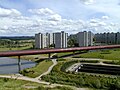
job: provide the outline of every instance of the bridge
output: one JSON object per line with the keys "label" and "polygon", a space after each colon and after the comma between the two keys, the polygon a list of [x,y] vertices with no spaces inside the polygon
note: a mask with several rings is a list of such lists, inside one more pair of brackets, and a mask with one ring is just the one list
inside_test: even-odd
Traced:
{"label": "bridge", "polygon": [[0,57],[5,57],[14,56],[18,56],[18,60],[19,72],[20,70],[21,63],[20,60],[20,56],[26,55],[30,55],[43,54],[48,54],[48,58],[50,59],[50,54],[53,53],[68,52],[72,52],[86,50],[90,50],[105,49],[120,48],[120,45],[108,45],[104,46],[95,46],[81,47],[69,48],[55,49],[46,49],[32,50],[26,50],[12,51],[6,51],[0,52]]}

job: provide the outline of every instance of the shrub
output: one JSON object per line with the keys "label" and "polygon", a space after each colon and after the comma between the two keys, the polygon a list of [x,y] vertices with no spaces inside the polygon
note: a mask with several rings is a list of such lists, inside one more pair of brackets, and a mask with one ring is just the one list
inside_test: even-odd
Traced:
{"label": "shrub", "polygon": [[[92,88],[101,89],[109,89],[110,85],[112,89],[112,87],[119,88],[120,84],[119,86],[120,82],[120,77],[118,77],[114,78],[113,76],[111,77],[107,76],[106,78],[106,76],[90,74],[83,73],[79,73],[75,74],[63,72],[68,66],[74,63],[80,62],[78,60],[74,61],[76,60],[73,61],[65,62],[60,62],[56,65],[58,66],[55,66],[50,74],[42,77],[42,79],[43,79],[52,83],[58,83],[62,84],[71,85],[79,87],[83,87],[83,86]],[[120,90],[120,89],[116,89],[116,90]]]}
{"label": "shrub", "polygon": [[74,61],[70,61],[63,63],[62,68],[61,66],[61,71],[65,72],[66,69],[72,65],[79,62],[78,60],[72,60]]}
{"label": "shrub", "polygon": [[97,60],[82,60],[79,62],[91,63],[99,63],[99,61]]}

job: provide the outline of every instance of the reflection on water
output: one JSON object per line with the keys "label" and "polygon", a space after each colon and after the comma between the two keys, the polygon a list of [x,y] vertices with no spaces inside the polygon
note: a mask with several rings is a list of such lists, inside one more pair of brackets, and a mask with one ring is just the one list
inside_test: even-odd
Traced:
{"label": "reflection on water", "polygon": [[[18,66],[18,60],[16,59],[5,57],[1,57],[0,60],[0,74],[14,74],[18,73],[18,69],[19,71]],[[26,69],[24,68],[29,68],[34,66],[37,64],[34,62],[25,60],[21,60],[21,70]]]}

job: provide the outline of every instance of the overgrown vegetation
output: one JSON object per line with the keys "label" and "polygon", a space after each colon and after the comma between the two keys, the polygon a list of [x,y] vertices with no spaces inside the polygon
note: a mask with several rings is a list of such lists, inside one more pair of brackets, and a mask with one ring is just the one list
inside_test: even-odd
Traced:
{"label": "overgrown vegetation", "polygon": [[39,90],[74,90],[72,88],[68,87],[63,87],[65,86],[62,87],[58,86],[53,88],[49,87],[46,87],[40,86],[36,89]]}
{"label": "overgrown vegetation", "polygon": [[32,68],[28,68],[21,71],[20,73],[21,73],[25,76],[32,77],[36,77],[47,71],[50,66],[52,65],[52,61],[50,60],[46,60],[39,62],[36,66]]}
{"label": "overgrown vegetation", "polygon": [[[64,62],[59,62],[57,66],[55,66],[50,74],[42,77],[42,79],[52,83],[59,83],[64,84],[71,85],[79,87],[87,87],[99,89],[103,89],[116,90],[120,90],[120,77],[107,76],[107,77],[103,75],[102,76],[100,75],[87,74],[83,73],[79,73],[75,74],[77,73],[64,72],[62,72],[66,70],[64,69],[68,67],[67,66],[71,65],[71,63],[70,61],[68,65],[68,61],[67,64]],[[78,62],[76,61],[72,62],[74,63]]]}
{"label": "overgrown vegetation", "polygon": [[27,81],[19,80],[15,79],[1,78],[0,79],[0,90],[74,90],[72,88],[63,86],[61,88],[60,86],[54,87],[53,88],[48,86],[37,83],[35,83]]}
{"label": "overgrown vegetation", "polygon": [[78,60],[71,60],[73,61],[63,62],[63,64],[60,69],[61,71],[65,72],[67,68],[76,63],[81,62]]}
{"label": "overgrown vegetation", "polygon": [[114,49],[110,50],[98,50],[91,52],[85,53],[78,55],[72,57],[76,58],[97,58],[111,60],[120,60],[120,50],[118,49]]}
{"label": "overgrown vegetation", "polygon": [[118,60],[113,60],[111,61],[103,61],[103,63],[109,64],[120,65],[120,61]]}
{"label": "overgrown vegetation", "polygon": [[[36,88],[40,85],[38,83],[34,83],[26,81],[13,79],[4,78],[0,78],[0,90],[32,90],[32,88],[30,89],[31,88],[28,89],[24,87],[28,85],[31,86],[32,86]],[[33,88],[33,90],[34,90],[34,89]]]}
{"label": "overgrown vegetation", "polygon": [[34,39],[27,39],[23,40],[22,38],[17,39],[13,38],[15,39],[10,38],[6,38],[8,39],[0,39],[0,51],[4,51],[13,50],[20,50],[29,49],[33,49],[34,47]]}
{"label": "overgrown vegetation", "polygon": [[97,60],[80,60],[81,63],[99,63],[99,61]]}

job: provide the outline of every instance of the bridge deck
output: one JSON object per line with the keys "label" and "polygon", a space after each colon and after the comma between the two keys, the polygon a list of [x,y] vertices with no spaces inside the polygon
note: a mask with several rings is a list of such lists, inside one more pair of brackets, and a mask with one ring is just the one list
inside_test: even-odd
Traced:
{"label": "bridge deck", "polygon": [[12,51],[8,51],[0,52],[0,57],[11,56],[18,56],[29,55],[42,54],[56,53],[65,52],[70,52],[84,50],[90,50],[103,49],[109,49],[116,48],[120,48],[120,45],[109,45],[105,46],[96,46],[82,47],[70,48],[56,49],[46,49],[32,50],[26,50]]}

